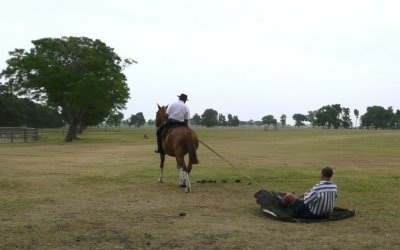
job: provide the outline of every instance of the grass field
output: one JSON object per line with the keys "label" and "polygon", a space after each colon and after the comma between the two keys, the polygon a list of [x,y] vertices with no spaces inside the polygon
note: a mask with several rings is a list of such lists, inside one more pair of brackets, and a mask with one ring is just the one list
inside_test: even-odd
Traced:
{"label": "grass field", "polygon": [[[40,140],[35,143],[0,144],[0,249],[400,249],[400,131],[323,130],[319,129],[280,129],[276,131],[265,131],[261,129],[200,129],[195,129],[201,140],[231,162],[241,171],[253,179],[248,179],[201,144],[198,151],[199,165],[195,165],[191,175],[193,193],[185,193],[177,184],[178,179],[174,159],[168,156],[165,168],[165,183],[161,184],[157,182],[159,175],[159,157],[153,151],[155,144],[154,129],[136,129],[116,131],[88,130],[74,143],[63,143],[63,131],[39,131]],[[342,221],[318,223],[292,223],[277,221],[263,215],[254,198],[254,193],[263,188],[278,191],[306,192],[319,180],[319,170],[326,165],[331,166],[335,172],[333,178],[339,189],[338,206],[356,209],[356,216]],[[201,180],[213,181],[201,184]]]}

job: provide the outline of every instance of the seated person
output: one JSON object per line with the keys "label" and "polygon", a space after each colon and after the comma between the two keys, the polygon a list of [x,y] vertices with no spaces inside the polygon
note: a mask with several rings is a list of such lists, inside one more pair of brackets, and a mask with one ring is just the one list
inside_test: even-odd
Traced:
{"label": "seated person", "polygon": [[310,191],[299,197],[291,193],[287,193],[282,199],[282,203],[286,205],[293,206],[294,217],[297,218],[311,219],[326,218],[331,214],[334,209],[336,203],[337,193],[337,186],[331,182],[331,178],[333,174],[332,168],[328,167],[324,167],[321,171],[320,182],[313,187]]}

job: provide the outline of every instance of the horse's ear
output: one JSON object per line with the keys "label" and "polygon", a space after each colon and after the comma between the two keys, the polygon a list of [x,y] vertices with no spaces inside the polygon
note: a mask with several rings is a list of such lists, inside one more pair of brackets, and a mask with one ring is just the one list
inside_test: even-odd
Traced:
{"label": "horse's ear", "polygon": [[159,104],[157,102],[158,109],[160,109],[161,108]]}
{"label": "horse's ear", "polygon": [[166,108],[167,109],[169,105],[167,105]]}

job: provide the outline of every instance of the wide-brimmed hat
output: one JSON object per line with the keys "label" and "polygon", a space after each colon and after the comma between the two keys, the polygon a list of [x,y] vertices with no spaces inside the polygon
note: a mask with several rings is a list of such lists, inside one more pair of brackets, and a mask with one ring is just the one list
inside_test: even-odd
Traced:
{"label": "wide-brimmed hat", "polygon": [[182,93],[183,94],[178,95],[178,96],[180,99],[188,101],[187,95]]}

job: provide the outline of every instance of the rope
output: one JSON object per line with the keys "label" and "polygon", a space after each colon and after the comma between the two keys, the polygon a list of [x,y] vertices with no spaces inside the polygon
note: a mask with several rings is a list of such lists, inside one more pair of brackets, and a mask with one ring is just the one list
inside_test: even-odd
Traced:
{"label": "rope", "polygon": [[214,153],[219,157],[229,164],[230,166],[242,175],[249,179],[252,183],[254,183],[263,189],[267,189],[264,187],[259,183],[253,179],[253,178],[246,174],[233,164],[229,161],[219,154],[214,150],[210,147],[200,140],[198,141],[207,148]]}

